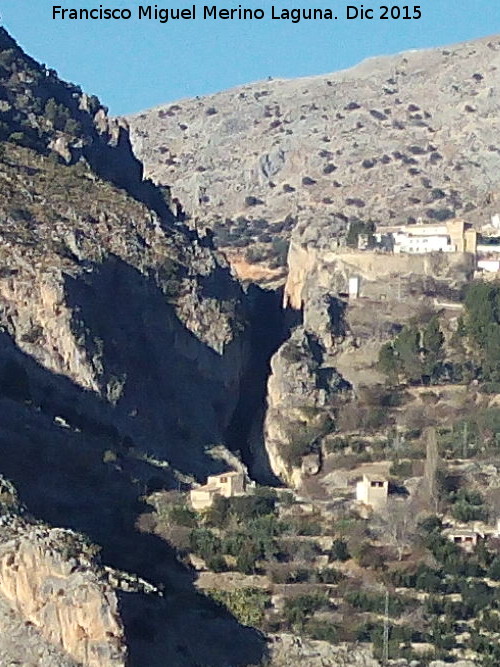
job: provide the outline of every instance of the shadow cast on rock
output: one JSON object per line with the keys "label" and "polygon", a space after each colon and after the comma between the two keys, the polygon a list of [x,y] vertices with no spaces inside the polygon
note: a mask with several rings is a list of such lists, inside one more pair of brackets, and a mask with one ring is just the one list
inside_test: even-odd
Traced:
{"label": "shadow cast on rock", "polygon": [[[9,335],[0,333],[0,471],[17,486],[22,500],[36,517],[54,525],[85,533],[102,548],[101,557],[104,565],[137,574],[163,590],[166,596],[119,593],[132,665],[148,667],[155,665],[224,667],[257,664],[266,656],[265,642],[259,632],[243,627],[194,589],[192,572],[180,564],[173,549],[158,536],[137,530],[137,518],[150,509],[141,498],[153,478],[157,487],[171,488],[175,481],[168,467],[160,469],[140,454],[153,443],[189,471],[189,454],[174,452],[168,441],[173,420],[191,418],[177,401],[174,416],[168,412],[169,387],[181,402],[189,399],[191,390],[179,387],[180,380],[189,376],[194,381],[201,375],[196,354],[205,345],[184,330],[182,334],[191,336],[192,360],[175,352],[175,337],[180,335],[180,325],[169,306],[147,279],[120,261],[111,261],[84,282],[67,278],[68,300],[79,318],[75,325],[88,343],[94,341],[102,365],[101,394],[81,387],[67,377],[51,372],[19,349]],[[110,401],[105,390],[118,370],[126,375],[125,387],[117,401]],[[207,456],[199,455],[193,468],[215,465]],[[129,416],[132,407],[142,414],[140,418]],[[214,407],[207,395],[207,410]],[[169,383],[159,380],[168,373]],[[208,385],[208,376],[198,381]],[[202,353],[217,356],[210,349]],[[181,438],[169,438],[178,445]]]}

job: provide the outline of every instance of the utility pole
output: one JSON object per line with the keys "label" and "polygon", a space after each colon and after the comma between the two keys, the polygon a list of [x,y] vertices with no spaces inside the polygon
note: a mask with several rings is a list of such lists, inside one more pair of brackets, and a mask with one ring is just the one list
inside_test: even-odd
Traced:
{"label": "utility pole", "polygon": [[387,666],[389,657],[389,592],[386,588],[385,599],[385,611],[384,616],[383,639],[383,645],[382,664]]}

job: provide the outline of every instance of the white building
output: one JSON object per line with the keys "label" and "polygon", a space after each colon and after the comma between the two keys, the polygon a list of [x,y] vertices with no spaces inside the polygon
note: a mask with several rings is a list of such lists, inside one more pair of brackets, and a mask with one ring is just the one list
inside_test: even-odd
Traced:
{"label": "white building", "polygon": [[389,489],[389,484],[387,479],[383,475],[364,474],[363,479],[356,484],[356,500],[366,505],[370,506],[375,510],[383,509],[387,504]]}
{"label": "white building", "polygon": [[438,224],[413,224],[384,227],[374,233],[375,240],[384,249],[398,254],[402,253],[421,254],[440,252],[465,252],[476,253],[477,233],[470,224],[466,223],[462,220],[457,219]]}
{"label": "white building", "polygon": [[355,299],[359,297],[360,280],[358,276],[349,277],[348,284],[348,293],[350,298]]}
{"label": "white building", "polygon": [[491,273],[496,273],[500,272],[500,260],[482,259],[483,260],[478,260],[477,265],[478,270]]}
{"label": "white building", "polygon": [[419,254],[435,252],[456,252],[456,247],[451,241],[449,235],[445,234],[428,235],[420,234],[415,234],[407,232],[397,232],[394,236],[394,253],[410,253]]}

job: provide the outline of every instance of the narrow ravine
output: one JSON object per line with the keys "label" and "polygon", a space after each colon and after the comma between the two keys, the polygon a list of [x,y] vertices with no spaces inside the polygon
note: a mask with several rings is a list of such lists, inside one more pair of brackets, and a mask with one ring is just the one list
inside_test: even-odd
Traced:
{"label": "narrow ravine", "polygon": [[238,452],[243,462],[247,467],[251,476],[259,483],[278,483],[269,465],[263,444],[262,431],[266,405],[267,385],[270,372],[270,359],[289,336],[291,327],[286,312],[282,307],[283,295],[282,289],[272,291],[263,289],[253,283],[247,290],[248,307],[250,319],[250,351],[248,364],[240,385],[240,397],[226,435],[226,442],[231,451]]}

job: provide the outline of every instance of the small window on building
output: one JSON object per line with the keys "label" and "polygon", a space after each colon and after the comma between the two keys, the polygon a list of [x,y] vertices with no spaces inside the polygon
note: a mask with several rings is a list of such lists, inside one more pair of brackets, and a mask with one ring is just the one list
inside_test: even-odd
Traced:
{"label": "small window on building", "polygon": [[226,476],[222,476],[220,479],[220,482],[223,483],[227,483],[227,478]]}

